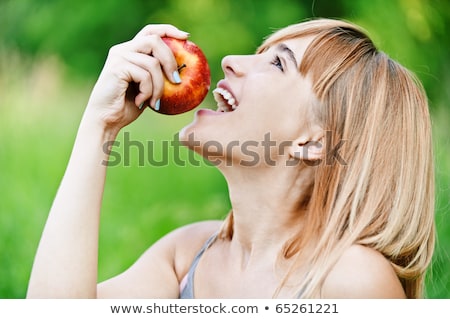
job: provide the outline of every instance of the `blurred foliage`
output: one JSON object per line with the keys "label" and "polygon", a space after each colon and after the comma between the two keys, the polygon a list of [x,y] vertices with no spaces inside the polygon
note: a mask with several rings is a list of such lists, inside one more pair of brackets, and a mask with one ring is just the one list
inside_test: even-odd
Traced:
{"label": "blurred foliage", "polygon": [[236,54],[253,52],[260,43],[262,38],[275,29],[312,17],[337,17],[351,20],[366,28],[380,48],[418,74],[431,96],[439,96],[448,93],[439,89],[439,83],[444,79],[448,82],[450,75],[450,63],[448,56],[450,21],[450,0],[373,0],[369,2],[362,0],[289,0],[277,1],[229,0],[162,0],[138,0],[120,1],[106,0],[69,2],[64,0],[4,0],[0,4],[0,36],[5,46],[33,55],[57,54],[70,68],[77,75],[95,76],[100,70],[109,46],[130,39],[145,23],[170,23],[191,33],[193,38],[204,50],[210,61],[215,79],[220,76],[220,60],[224,54]]}
{"label": "blurred foliage", "polygon": [[[35,0],[0,0],[0,298],[24,298],[31,264],[47,214],[67,161],[79,121],[91,87],[103,64],[109,47],[132,38],[138,30],[148,23],[169,23],[191,33],[191,39],[202,47],[210,63],[214,83],[222,77],[220,61],[226,54],[248,54],[254,52],[263,38],[276,29],[313,17],[345,18],[367,29],[379,48],[416,73],[426,87],[434,117],[438,188],[437,219],[439,237],[438,248],[428,286],[428,296],[436,298],[450,298],[449,250],[450,244],[450,226],[448,221],[450,178],[449,136],[450,67],[449,50],[450,0],[258,0],[132,0],[124,1],[102,0],[91,1]],[[222,218],[228,209],[226,186],[217,171],[209,167],[181,167],[170,165],[164,168],[138,167],[117,167],[109,169],[100,242],[101,247],[99,277],[105,279],[125,269],[157,238],[174,227],[203,218]],[[170,139],[176,131],[190,120],[192,113],[169,118],[148,112],[140,120],[129,127],[134,139],[148,139],[148,123],[152,123],[152,139]],[[158,181],[156,189],[149,181]]]}

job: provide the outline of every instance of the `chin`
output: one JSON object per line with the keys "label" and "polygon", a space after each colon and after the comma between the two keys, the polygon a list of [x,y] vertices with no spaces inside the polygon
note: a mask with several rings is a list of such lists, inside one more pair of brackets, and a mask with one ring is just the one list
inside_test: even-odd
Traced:
{"label": "chin", "polygon": [[225,154],[222,150],[226,149],[225,145],[227,143],[226,139],[229,134],[228,130],[220,129],[221,125],[217,122],[218,117],[212,117],[213,113],[218,113],[214,111],[205,109],[200,109],[195,114],[193,121],[184,127],[179,132],[179,140],[182,145],[185,146],[206,158],[211,155],[221,157]]}
{"label": "chin", "polygon": [[182,128],[179,132],[179,140],[181,144],[189,148],[191,148],[194,146],[192,142],[192,137],[194,136],[195,138],[195,118],[191,123]]}
{"label": "chin", "polygon": [[201,154],[201,146],[206,142],[205,137],[209,135],[205,131],[205,125],[203,120],[199,118],[197,114],[200,111],[196,111],[193,121],[184,127],[179,131],[179,140],[181,144],[198,153]]}

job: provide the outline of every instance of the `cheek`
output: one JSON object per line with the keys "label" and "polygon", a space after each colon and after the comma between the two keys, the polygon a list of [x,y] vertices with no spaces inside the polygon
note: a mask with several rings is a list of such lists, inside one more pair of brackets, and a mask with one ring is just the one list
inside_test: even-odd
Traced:
{"label": "cheek", "polygon": [[302,114],[302,109],[299,105],[299,101],[298,96],[292,96],[279,94],[278,96],[272,96],[266,99],[260,100],[253,115],[253,119],[252,120],[255,131],[259,133],[260,136],[270,132],[273,138],[279,140],[285,140],[289,139],[293,140],[297,138],[304,123],[307,119],[306,114]]}
{"label": "cheek", "polygon": [[291,113],[298,111],[298,107],[301,103],[303,96],[302,91],[305,91],[298,79],[283,76],[271,78],[263,77],[254,77],[251,82],[251,87],[246,89],[245,102],[248,103],[253,110],[273,115]]}

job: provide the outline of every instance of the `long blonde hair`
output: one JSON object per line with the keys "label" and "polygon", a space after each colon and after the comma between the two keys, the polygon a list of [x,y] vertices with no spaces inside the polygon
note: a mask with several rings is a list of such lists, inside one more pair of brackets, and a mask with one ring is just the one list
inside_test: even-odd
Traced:
{"label": "long blonde hair", "polygon": [[[319,242],[307,260],[309,272],[298,290],[304,298],[318,298],[323,283],[327,275],[345,250],[353,244],[361,244],[381,252],[391,263],[402,284],[408,298],[423,298],[424,275],[433,255],[435,237],[434,214],[434,175],[430,118],[426,96],[422,87],[413,74],[382,52],[378,51],[364,30],[348,22],[328,19],[316,19],[286,27],[269,36],[257,52],[261,52],[280,41],[308,36],[315,36],[302,58],[299,71],[312,79],[314,92],[320,102],[316,113],[324,129],[330,134],[327,156],[317,168],[308,207],[307,222],[308,228],[301,231],[287,243],[282,253],[284,258],[296,258],[312,238]],[[231,212],[222,229],[221,237],[231,238],[233,231],[233,216]],[[338,148],[332,149],[340,141],[346,141]],[[298,257],[293,265],[301,263]],[[338,155],[344,161],[336,161]]]}

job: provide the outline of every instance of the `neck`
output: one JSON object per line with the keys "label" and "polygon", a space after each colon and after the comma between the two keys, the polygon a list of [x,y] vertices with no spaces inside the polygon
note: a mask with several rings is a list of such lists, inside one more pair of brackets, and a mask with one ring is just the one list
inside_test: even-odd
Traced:
{"label": "neck", "polygon": [[305,211],[304,202],[310,195],[312,181],[315,168],[305,166],[281,167],[277,166],[267,167],[238,167],[234,166],[220,169],[228,182],[230,198],[234,217],[233,234],[233,240],[244,250],[254,254],[259,251],[266,252],[270,250],[279,251],[283,244],[302,228]]}

